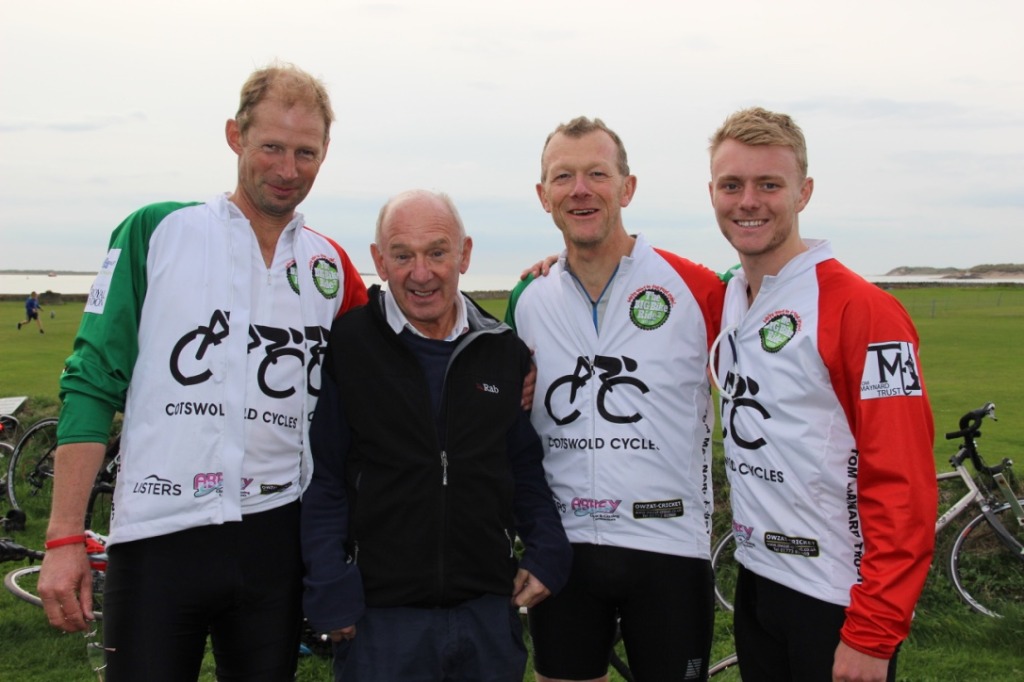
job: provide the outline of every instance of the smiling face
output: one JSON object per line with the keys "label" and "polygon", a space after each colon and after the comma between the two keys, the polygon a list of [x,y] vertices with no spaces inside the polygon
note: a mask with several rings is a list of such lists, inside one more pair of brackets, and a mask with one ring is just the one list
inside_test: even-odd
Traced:
{"label": "smiling face", "polygon": [[776,274],[790,260],[805,249],[798,230],[798,215],[808,203],[813,190],[813,180],[800,172],[794,151],[788,147],[776,145],[749,145],[728,138],[720,144],[712,156],[709,189],[718,224],[723,234],[736,250],[745,269],[758,271],[762,274]]}
{"label": "smiling face", "polygon": [[300,103],[287,106],[279,99],[269,97],[254,107],[252,123],[243,135],[236,120],[228,120],[226,131],[229,144],[238,156],[238,184],[232,199],[252,221],[266,221],[280,225],[286,224],[293,216],[295,210],[311,190],[327,150],[326,130],[322,112]]}
{"label": "smiling face", "polygon": [[388,283],[388,290],[410,323],[425,336],[442,340],[453,330],[457,316],[456,301],[459,277],[468,270],[473,240],[462,235],[458,222],[442,198],[426,193],[417,193],[400,199],[388,206],[382,219],[377,243],[371,245],[371,252],[379,278]]}
{"label": "smiling face", "polygon": [[632,175],[623,175],[618,169],[619,154],[615,143],[606,132],[598,130],[574,138],[558,132],[551,138],[543,154],[543,180],[535,188],[542,204],[562,232],[567,246],[592,247],[602,244],[617,230],[624,232],[621,209],[629,205],[636,186],[636,178]]}

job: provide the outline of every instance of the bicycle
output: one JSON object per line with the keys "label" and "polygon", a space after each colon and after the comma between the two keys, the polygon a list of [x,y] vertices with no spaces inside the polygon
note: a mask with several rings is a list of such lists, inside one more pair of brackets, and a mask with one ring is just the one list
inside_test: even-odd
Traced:
{"label": "bicycle", "polygon": [[[978,508],[978,513],[960,529],[945,559],[946,567],[957,595],[974,611],[990,617],[1000,617],[999,611],[1009,604],[1024,606],[1024,501],[1015,494],[1008,478],[1012,476],[1012,461],[1006,457],[997,465],[988,466],[978,451],[976,441],[981,435],[981,424],[986,417],[996,421],[994,403],[987,404],[965,414],[959,421],[959,430],[945,434],[947,440],[963,439],[956,452],[949,460],[954,470],[937,474],[937,484],[959,478],[968,491],[938,517],[935,526],[936,536],[972,505]],[[733,556],[735,539],[731,533],[718,541],[711,556],[715,573],[715,595],[720,606],[731,612],[737,566]],[[973,475],[964,464],[971,461]]]}
{"label": "bicycle", "polygon": [[[23,511],[27,518],[48,518],[51,509],[54,456],[57,445],[57,418],[45,418],[36,422],[22,435],[13,451],[7,468],[6,487],[9,502],[13,508]],[[108,443],[102,465],[95,481],[88,505],[85,526],[96,530],[101,534],[105,534],[108,528],[113,488],[119,459],[120,437],[117,436]]]}
{"label": "bicycle", "polygon": [[[106,546],[106,538],[92,531],[86,531],[86,548],[93,576],[94,613],[97,619],[102,619],[102,600],[103,586],[107,561]],[[42,566],[33,564],[15,569],[7,573],[4,578],[4,587],[15,596],[24,601],[42,608],[42,601],[37,591],[38,575]],[[0,563],[5,562],[24,560],[31,562],[43,560],[45,552],[27,548],[7,538],[0,538]]]}
{"label": "bicycle", "polygon": [[[91,531],[86,531],[86,548],[92,570],[94,597],[94,615],[97,620],[102,619],[102,597],[107,558],[105,546],[106,538]],[[16,597],[35,606],[42,608],[43,604],[37,589],[38,577],[41,567],[35,564],[9,571],[4,578],[4,587]],[[106,653],[113,650],[104,647],[100,639],[98,628],[93,627],[84,633],[88,661],[98,680],[103,680],[103,672],[106,667]],[[31,562],[43,559],[45,552],[29,549],[6,538],[0,538],[0,563],[11,561],[27,560]]]}
{"label": "bicycle", "polygon": [[[41,566],[32,562],[43,560],[45,552],[27,548],[8,538],[0,538],[0,563],[27,560],[30,565],[9,571],[3,578],[4,587],[15,597],[42,609],[42,600],[38,595],[38,580]],[[86,530],[86,549],[92,571],[94,616],[98,620],[103,620],[102,601],[107,563],[106,536],[91,530]],[[300,655],[315,655],[321,657],[328,657],[332,654],[329,640],[313,631],[304,618],[300,644]],[[86,634],[89,658],[94,671],[98,673],[105,667],[104,652],[108,650],[97,642],[98,632],[94,629]]]}
{"label": "bicycle", "polygon": [[7,468],[14,451],[14,447],[12,444],[17,436],[17,432],[20,425],[18,420],[12,415],[4,414],[0,414],[0,485],[2,488],[1,492],[6,495]]}

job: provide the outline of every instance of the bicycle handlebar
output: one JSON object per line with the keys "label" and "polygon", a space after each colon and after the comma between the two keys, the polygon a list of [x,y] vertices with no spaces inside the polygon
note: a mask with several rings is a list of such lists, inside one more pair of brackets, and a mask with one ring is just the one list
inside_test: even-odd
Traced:
{"label": "bicycle handlebar", "polygon": [[988,402],[984,406],[969,412],[960,418],[959,422],[960,430],[955,432],[950,432],[945,434],[945,439],[950,440],[961,438],[976,438],[981,436],[980,428],[982,420],[987,416],[994,420],[996,420],[994,403]]}
{"label": "bicycle handlebar", "polygon": [[36,550],[32,550],[18,544],[7,538],[0,538],[0,562],[17,561],[25,559],[36,560],[42,560],[44,552]]}

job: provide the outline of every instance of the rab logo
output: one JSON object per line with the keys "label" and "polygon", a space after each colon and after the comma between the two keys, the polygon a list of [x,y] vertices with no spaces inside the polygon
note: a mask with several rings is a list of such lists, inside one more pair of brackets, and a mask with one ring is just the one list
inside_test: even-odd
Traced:
{"label": "rab logo", "polygon": [[481,391],[494,394],[499,394],[500,392],[497,386],[491,384],[483,383],[478,383],[476,388]]}

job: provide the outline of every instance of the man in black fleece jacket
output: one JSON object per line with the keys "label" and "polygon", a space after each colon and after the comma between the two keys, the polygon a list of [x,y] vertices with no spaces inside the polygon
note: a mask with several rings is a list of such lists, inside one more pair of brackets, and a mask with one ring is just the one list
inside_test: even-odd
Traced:
{"label": "man in black fleece jacket", "polygon": [[[306,570],[304,607],[309,622],[336,642],[335,676],[348,682],[368,680],[485,680],[521,682],[526,660],[518,609],[533,606],[565,585],[572,554],[543,472],[541,443],[520,403],[523,381],[530,369],[529,352],[508,326],[494,319],[458,290],[459,275],[467,271],[472,245],[454,205],[446,195],[417,190],[394,196],[381,210],[371,251],[377,271],[388,288],[372,287],[369,305],[344,315],[332,327],[319,398],[310,433],[315,469],[302,506],[302,540]],[[514,550],[517,534],[526,546],[520,558]]]}

